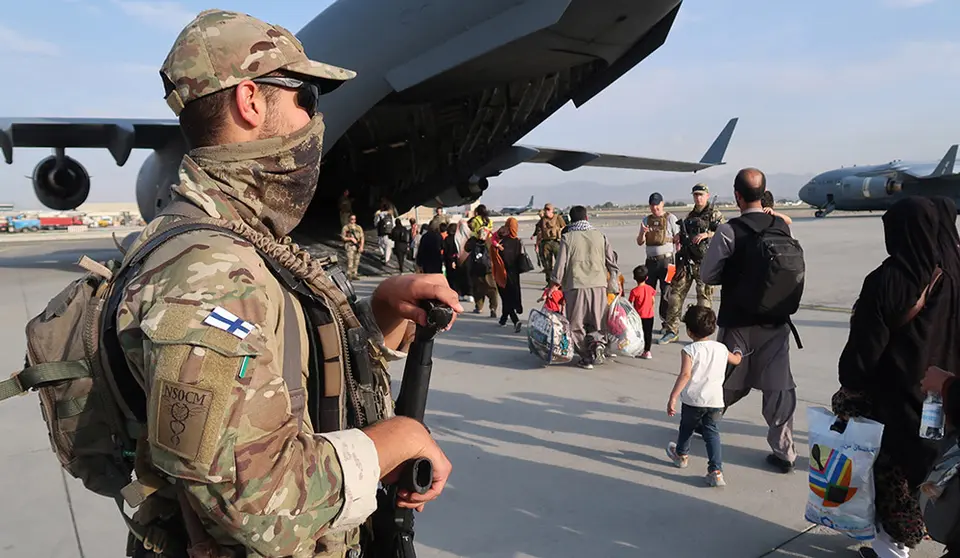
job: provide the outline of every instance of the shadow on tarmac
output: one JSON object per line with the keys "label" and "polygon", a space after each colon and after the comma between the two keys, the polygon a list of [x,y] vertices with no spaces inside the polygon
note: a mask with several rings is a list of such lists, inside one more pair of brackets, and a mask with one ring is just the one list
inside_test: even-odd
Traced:
{"label": "shadow on tarmac", "polygon": [[[417,542],[461,556],[545,556],[558,557],[713,556],[764,557],[804,528],[789,528],[737,510],[747,508],[736,494],[746,488],[711,489],[702,482],[705,452],[702,441],[694,439],[690,469],[674,469],[667,459],[631,451],[603,451],[516,432],[528,428],[543,428],[545,436],[577,434],[636,443],[654,439],[663,447],[677,434],[674,426],[627,424],[589,417],[594,413],[614,413],[663,421],[666,413],[636,407],[588,402],[533,393],[516,393],[493,403],[463,394],[435,391],[430,394],[427,422],[454,466],[448,489],[441,498],[417,516]],[[739,479],[765,492],[763,476],[778,474],[762,468],[765,452],[725,445],[723,461],[758,469],[747,478]],[[796,541],[789,556],[822,557],[825,547],[839,551],[854,542],[827,535],[818,538],[811,534],[808,540]],[[636,473],[653,475],[697,490],[697,497],[638,483]],[[729,420],[723,424],[729,431],[765,437],[765,428]],[[797,463],[799,472],[808,467],[805,459]],[[802,472],[793,477],[803,483]]]}

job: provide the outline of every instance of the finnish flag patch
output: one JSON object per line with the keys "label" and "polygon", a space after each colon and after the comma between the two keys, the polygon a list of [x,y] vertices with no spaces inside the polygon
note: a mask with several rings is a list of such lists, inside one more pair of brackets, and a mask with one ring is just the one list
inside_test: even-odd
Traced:
{"label": "finnish flag patch", "polygon": [[217,305],[204,320],[203,323],[217,328],[227,332],[241,339],[245,339],[248,334],[253,331],[254,325],[238,317],[225,309]]}

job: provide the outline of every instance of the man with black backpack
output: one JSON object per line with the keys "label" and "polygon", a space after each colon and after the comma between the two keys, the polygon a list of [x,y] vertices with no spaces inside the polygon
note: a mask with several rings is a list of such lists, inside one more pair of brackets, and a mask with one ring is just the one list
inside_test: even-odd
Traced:
{"label": "man with black backpack", "polygon": [[802,250],[783,218],[764,212],[761,202],[766,186],[765,174],[755,168],[744,168],[735,176],[734,193],[741,215],[719,226],[700,265],[701,278],[708,284],[721,286],[721,299],[718,317],[718,340],[732,350],[740,350],[744,356],[741,364],[728,373],[724,386],[725,406],[731,406],[755,389],[763,392],[762,413],[768,425],[768,442],[774,453],[767,456],[767,463],[784,473],[792,472],[796,455],[792,432],[796,401],[796,384],[791,372],[789,356],[791,330],[803,348],[789,317],[798,310],[803,290],[805,269]]}

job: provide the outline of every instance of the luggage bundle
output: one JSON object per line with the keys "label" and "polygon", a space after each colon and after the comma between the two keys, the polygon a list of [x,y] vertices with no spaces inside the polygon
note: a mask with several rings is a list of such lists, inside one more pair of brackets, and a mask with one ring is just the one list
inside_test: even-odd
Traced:
{"label": "luggage bundle", "polygon": [[645,343],[641,318],[631,304],[620,295],[617,295],[609,305],[605,314],[606,333],[613,343],[612,349],[616,352],[625,356],[634,357],[642,353]]}
{"label": "luggage bundle", "polygon": [[567,319],[560,313],[542,309],[531,309],[528,316],[527,332],[529,350],[547,364],[562,364],[572,361],[575,353],[570,337],[570,325]]}

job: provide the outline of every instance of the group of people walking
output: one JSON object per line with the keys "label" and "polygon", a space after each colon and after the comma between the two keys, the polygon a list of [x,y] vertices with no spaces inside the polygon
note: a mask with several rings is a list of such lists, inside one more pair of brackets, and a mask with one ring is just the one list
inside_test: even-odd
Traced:
{"label": "group of people walking", "polygon": [[[942,396],[948,439],[954,440],[956,425],[960,424],[960,385],[955,376],[960,366],[960,236],[957,229],[957,206],[951,198],[909,196],[898,201],[883,215],[884,239],[888,257],[865,278],[851,315],[848,339],[838,359],[839,388],[831,399],[832,411],[841,421],[861,416],[884,424],[881,447],[873,467],[877,537],[858,551],[865,558],[907,558],[927,535],[918,499],[920,487],[945,447],[942,442],[919,436],[924,399],[931,393]],[[723,482],[719,423],[726,411],[754,389],[762,392],[762,414],[768,425],[769,465],[784,473],[792,471],[797,454],[793,440],[793,422],[798,400],[789,357],[791,333],[800,338],[789,318],[771,320],[747,311],[753,264],[757,259],[752,236],[768,229],[790,237],[790,218],[774,211],[762,172],[745,168],[735,178],[734,189],[740,216],[727,222],[716,220],[698,262],[685,268],[706,288],[720,286],[720,311],[715,316],[708,296],[698,296],[697,303],[688,307],[682,319],[693,342],[682,349],[681,370],[668,402],[668,413],[673,416],[678,398],[683,401],[678,438],[667,446],[667,455],[679,467],[687,467],[691,435],[701,433],[708,452],[707,483],[719,487]],[[658,210],[659,196],[651,196],[651,214],[641,227],[639,242],[671,237],[676,222]],[[674,341],[678,333],[672,319],[680,312],[673,303],[686,297],[674,279],[669,286],[661,343]],[[947,556],[960,556],[960,521],[946,543]],[[666,259],[648,244],[648,267],[655,268],[653,260]],[[718,341],[706,339],[715,330]]]}
{"label": "group of people walking", "polygon": [[[919,437],[921,408],[927,392],[942,394],[949,426],[960,422],[960,386],[953,375],[960,367],[960,238],[956,225],[957,207],[949,197],[908,197],[894,204],[882,218],[888,258],[865,278],[851,318],[849,337],[838,362],[840,388],[832,398],[833,413],[842,418],[862,416],[885,424],[882,445],[874,466],[878,537],[859,551],[863,557],[905,558],[926,536],[916,492],[939,453],[936,442]],[[709,451],[707,484],[724,486],[719,423],[728,408],[756,389],[762,392],[762,414],[768,425],[769,465],[784,473],[792,472],[797,455],[792,433],[798,397],[789,358],[791,334],[798,335],[789,318],[766,319],[750,312],[738,285],[751,271],[752,235],[769,228],[790,237],[790,217],[776,212],[762,172],[745,168],[735,177],[734,192],[741,215],[728,222],[710,202],[706,184],[693,186],[694,208],[682,218],[665,211],[663,196],[656,192],[649,197],[650,214],[640,223],[637,241],[647,252],[638,280],[659,291],[660,345],[678,341],[681,321],[694,341],[683,349],[681,373],[669,397],[668,412],[681,414],[678,436],[666,451],[677,466],[687,467],[691,435],[701,433]],[[406,256],[415,244],[417,271],[445,274],[450,287],[475,304],[473,313],[482,313],[485,302],[502,327],[511,322],[519,333],[523,308],[520,285],[526,257],[515,217],[495,231],[485,206],[479,205],[473,215],[454,225],[435,218],[419,236],[415,220],[408,229],[397,219],[389,233]],[[609,292],[623,294],[617,257],[606,237],[589,223],[585,207],[575,206],[566,221],[548,203],[542,211],[534,233],[537,255],[546,280],[546,296],[556,292],[571,326],[571,338],[584,369],[604,360],[603,317]],[[353,217],[344,227],[349,264],[364,244]],[[696,303],[684,308],[688,291],[696,285]],[[712,312],[715,288],[720,287],[719,313]],[[948,544],[949,557],[958,552]]]}

